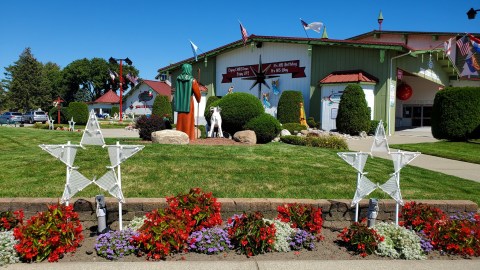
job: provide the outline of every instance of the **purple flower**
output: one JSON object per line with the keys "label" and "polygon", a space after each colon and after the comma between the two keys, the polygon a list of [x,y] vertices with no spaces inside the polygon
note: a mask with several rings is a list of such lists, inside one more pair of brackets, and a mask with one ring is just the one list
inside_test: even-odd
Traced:
{"label": "purple flower", "polygon": [[228,233],[224,230],[218,227],[203,229],[199,231],[192,232],[189,237],[189,243],[194,239],[195,244],[188,247],[189,251],[208,254],[216,254],[227,249],[233,248],[230,243],[230,239],[228,237]]}
{"label": "purple flower", "polygon": [[121,231],[108,232],[97,237],[95,247],[96,252],[99,256],[104,257],[110,260],[117,259],[131,254],[135,251],[135,247],[130,244],[132,237],[138,235],[138,232],[129,229]]}

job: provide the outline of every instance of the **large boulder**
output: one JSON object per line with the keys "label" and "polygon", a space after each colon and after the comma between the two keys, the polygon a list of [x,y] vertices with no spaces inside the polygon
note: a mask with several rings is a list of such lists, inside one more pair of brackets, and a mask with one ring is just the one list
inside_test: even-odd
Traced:
{"label": "large boulder", "polygon": [[281,129],[280,136],[287,136],[292,135],[288,129],[283,129],[282,131]]}
{"label": "large boulder", "polygon": [[151,139],[152,139],[152,143],[165,144],[189,144],[189,138],[187,134],[181,131],[174,130],[170,130],[166,129],[167,130],[164,130],[152,132]]}
{"label": "large boulder", "polygon": [[257,141],[255,132],[251,130],[242,130],[244,131],[239,131],[234,134],[233,139],[238,142],[255,145]]}

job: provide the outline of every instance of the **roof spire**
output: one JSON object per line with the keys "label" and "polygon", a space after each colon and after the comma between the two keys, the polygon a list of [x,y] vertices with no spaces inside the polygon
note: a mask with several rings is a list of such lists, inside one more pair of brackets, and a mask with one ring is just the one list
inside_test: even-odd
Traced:
{"label": "roof spire", "polygon": [[320,38],[324,39],[328,39],[327,29],[326,25],[324,25],[323,34],[322,32],[322,37]]}
{"label": "roof spire", "polygon": [[377,20],[379,25],[379,31],[381,31],[381,25],[384,19],[382,13],[381,9]]}

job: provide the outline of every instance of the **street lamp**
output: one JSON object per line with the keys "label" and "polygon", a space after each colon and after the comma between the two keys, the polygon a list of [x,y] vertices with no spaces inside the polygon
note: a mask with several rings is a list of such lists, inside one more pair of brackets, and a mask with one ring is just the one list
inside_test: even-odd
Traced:
{"label": "street lamp", "polygon": [[466,14],[467,14],[468,19],[475,19],[475,17],[477,13],[477,11],[480,11],[480,9],[473,10],[475,9],[471,8]]}
{"label": "street lamp", "polygon": [[113,64],[117,63],[118,60],[119,62],[119,68],[120,86],[120,102],[119,106],[120,116],[119,122],[121,122],[123,121],[122,112],[122,104],[123,86],[122,65],[122,62],[125,61],[128,65],[132,65],[132,62],[128,57],[124,59],[119,59],[111,57],[109,58],[109,62]]}

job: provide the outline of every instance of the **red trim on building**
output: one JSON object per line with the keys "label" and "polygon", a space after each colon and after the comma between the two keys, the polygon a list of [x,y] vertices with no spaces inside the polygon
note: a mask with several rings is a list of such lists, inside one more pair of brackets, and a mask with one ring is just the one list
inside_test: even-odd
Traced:
{"label": "red trim on building", "polygon": [[120,98],[114,91],[110,89],[110,90],[93,102],[94,103],[104,103],[117,104],[120,102]]}
{"label": "red trim on building", "polygon": [[339,83],[355,83],[362,82],[373,83],[377,83],[378,79],[375,77],[361,70],[353,70],[351,71],[341,71],[333,72],[326,76],[326,77],[319,81],[320,84]]}

